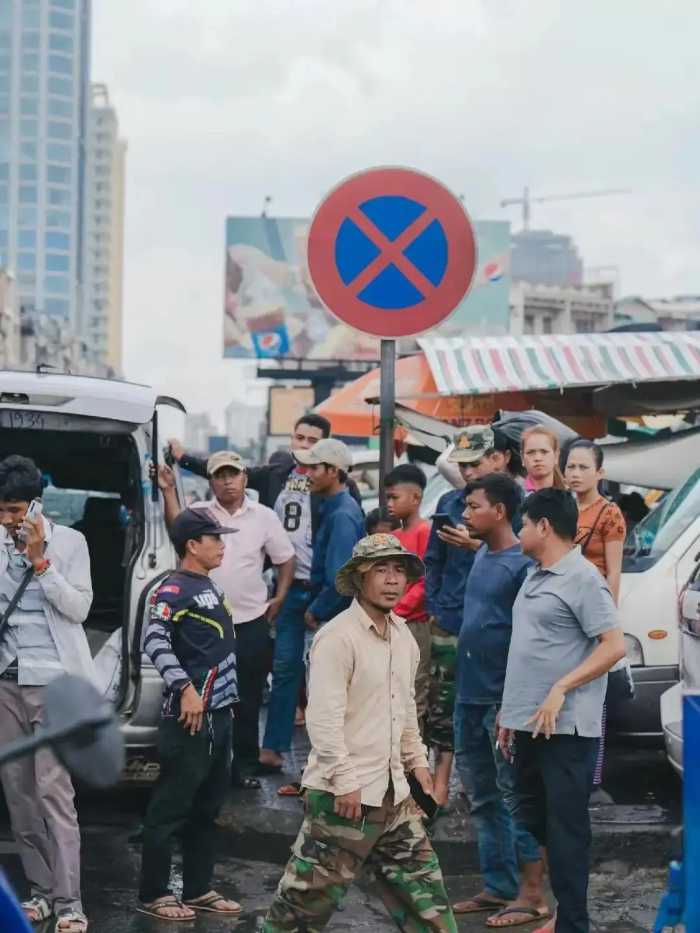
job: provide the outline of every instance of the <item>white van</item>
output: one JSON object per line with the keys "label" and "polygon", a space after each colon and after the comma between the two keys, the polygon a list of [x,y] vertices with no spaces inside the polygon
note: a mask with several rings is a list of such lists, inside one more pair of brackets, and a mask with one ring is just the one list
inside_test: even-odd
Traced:
{"label": "white van", "polygon": [[44,513],[56,522],[76,527],[85,535],[90,549],[94,599],[85,627],[92,653],[104,675],[122,723],[128,757],[125,779],[135,781],[152,780],[158,773],[155,744],[162,693],[162,680],[140,649],[149,596],[160,579],[175,566],[175,555],[167,534],[160,503],[149,478],[149,465],[159,457],[158,410],[163,405],[185,410],[177,400],[158,396],[150,387],[123,382],[50,373],[0,372],[0,458],[14,453],[32,457],[48,482],[44,494]]}
{"label": "white van", "polygon": [[657,739],[662,736],[660,709],[660,696],[679,681],[679,651],[678,602],[682,591],[697,561],[700,548],[700,469],[695,469],[683,483],[670,493],[627,536],[621,584],[620,617],[624,632],[627,655],[633,667],[636,693],[635,699],[621,704],[609,713],[610,731],[639,740]]}

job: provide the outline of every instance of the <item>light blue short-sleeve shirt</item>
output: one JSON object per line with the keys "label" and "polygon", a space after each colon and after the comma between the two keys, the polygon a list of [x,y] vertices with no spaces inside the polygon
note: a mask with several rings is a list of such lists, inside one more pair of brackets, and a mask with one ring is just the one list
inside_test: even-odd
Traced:
{"label": "light blue short-sleeve shirt", "polygon": [[[556,682],[582,664],[596,647],[600,635],[618,627],[617,613],[613,598],[605,580],[598,569],[581,554],[580,548],[576,547],[561,560],[547,568],[537,566],[530,570],[514,603],[512,637],[509,651],[500,723],[506,728],[532,732],[534,724],[527,724]],[[607,683],[607,674],[568,692],[557,721],[556,734],[577,734],[584,737],[600,737],[602,713]]]}

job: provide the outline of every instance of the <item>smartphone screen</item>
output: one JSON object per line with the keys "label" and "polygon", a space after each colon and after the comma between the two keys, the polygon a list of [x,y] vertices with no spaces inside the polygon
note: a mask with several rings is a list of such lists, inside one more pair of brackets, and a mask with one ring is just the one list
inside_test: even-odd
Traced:
{"label": "smartphone screen", "polygon": [[449,515],[445,513],[436,513],[433,517],[433,527],[440,530],[446,528],[453,528],[455,527]]}

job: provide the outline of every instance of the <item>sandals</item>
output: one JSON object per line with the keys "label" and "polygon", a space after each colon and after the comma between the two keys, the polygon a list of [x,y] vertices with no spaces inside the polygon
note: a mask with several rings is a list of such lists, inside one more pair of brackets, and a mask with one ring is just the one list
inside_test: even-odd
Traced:
{"label": "sandals", "polygon": [[[196,917],[195,911],[190,908],[185,906],[180,900],[173,895],[166,895],[146,904],[144,903],[137,906],[136,910],[149,916],[168,922],[192,922]],[[164,909],[168,909],[177,908],[188,911],[185,915],[176,917],[163,913]]]}
{"label": "sandals", "polygon": [[28,900],[21,903],[21,908],[24,913],[26,918],[30,923],[35,924],[40,923],[49,918],[52,914],[52,910],[46,898],[39,895],[35,895]]}
{"label": "sandals", "polygon": [[466,901],[458,902],[452,905],[454,914],[466,914],[495,911],[499,911],[507,907],[507,902],[503,900],[483,894],[478,894]]}
{"label": "sandals", "polygon": [[258,779],[254,777],[242,777],[237,780],[232,780],[232,787],[236,789],[249,790],[260,790],[262,785]]}
{"label": "sandals", "polygon": [[[537,908],[527,905],[505,907],[487,919],[486,926],[492,929],[504,929],[510,927],[519,926],[549,919],[550,915],[550,911],[547,907]],[[523,915],[529,918],[505,923],[495,923],[492,921],[517,915]]]}
{"label": "sandals", "polygon": [[[197,899],[183,901],[183,905],[195,910],[205,911],[220,915],[233,916],[242,913],[242,906],[236,902],[225,897],[214,891],[210,892]],[[222,903],[232,903],[236,907],[229,909],[218,908],[214,905]]]}
{"label": "sandals", "polygon": [[54,929],[56,933],[85,933],[88,929],[88,922],[86,916],[80,911],[73,909],[63,909],[57,915],[57,921]]}

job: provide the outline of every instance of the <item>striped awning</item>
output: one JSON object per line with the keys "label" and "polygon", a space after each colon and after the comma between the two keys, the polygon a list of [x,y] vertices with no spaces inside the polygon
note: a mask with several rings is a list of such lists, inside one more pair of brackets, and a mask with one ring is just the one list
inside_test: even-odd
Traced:
{"label": "striped awning", "polygon": [[448,338],[428,337],[419,339],[419,344],[426,355],[439,395],[477,395],[489,393],[687,380],[700,380],[700,332],[625,333]]}

